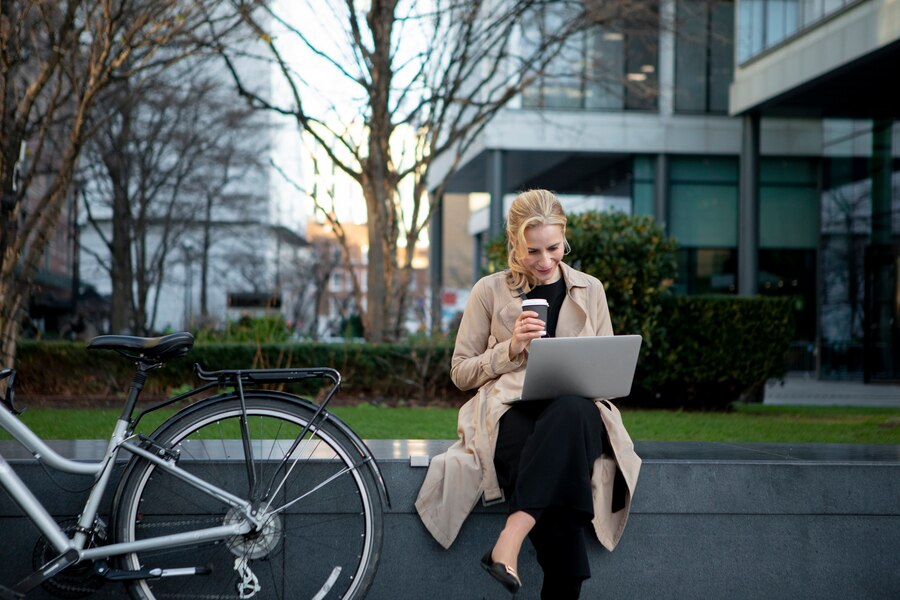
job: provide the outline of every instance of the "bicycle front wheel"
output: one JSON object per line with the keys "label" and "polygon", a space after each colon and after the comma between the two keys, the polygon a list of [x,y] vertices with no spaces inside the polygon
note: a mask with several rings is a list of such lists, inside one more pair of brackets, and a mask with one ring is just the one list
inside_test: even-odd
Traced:
{"label": "bicycle front wheel", "polygon": [[[154,451],[180,454],[177,465],[206,481],[251,502],[260,516],[261,526],[247,534],[203,545],[130,553],[121,560],[124,570],[161,569],[172,576],[145,579],[128,584],[132,597],[142,600],[169,598],[344,599],[363,598],[375,574],[381,546],[383,519],[380,494],[374,478],[354,444],[337,428],[326,421],[311,426],[298,445],[294,444],[314,414],[311,407],[273,393],[247,392],[245,398],[250,453],[245,452],[239,425],[243,414],[239,398],[227,397],[177,415],[153,434]],[[136,458],[129,465],[117,498],[116,525],[117,541],[126,542],[185,532],[240,521],[236,511],[144,459]],[[208,574],[178,575],[197,566]]]}

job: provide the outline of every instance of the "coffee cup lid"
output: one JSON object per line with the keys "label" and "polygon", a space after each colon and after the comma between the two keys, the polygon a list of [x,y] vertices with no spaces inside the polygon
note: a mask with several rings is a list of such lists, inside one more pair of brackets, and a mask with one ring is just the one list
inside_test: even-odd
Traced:
{"label": "coffee cup lid", "polygon": [[522,301],[522,306],[545,305],[549,306],[549,302],[545,299],[539,298],[533,299],[526,299]]}

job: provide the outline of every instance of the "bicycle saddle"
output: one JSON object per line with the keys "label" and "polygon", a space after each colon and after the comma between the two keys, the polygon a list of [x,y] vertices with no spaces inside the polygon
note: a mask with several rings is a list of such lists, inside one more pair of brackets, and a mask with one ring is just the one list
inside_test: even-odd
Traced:
{"label": "bicycle saddle", "polygon": [[193,345],[195,338],[188,332],[180,332],[160,337],[142,337],[122,335],[105,335],[94,337],[87,345],[87,349],[103,349],[114,350],[131,357],[136,357],[146,360],[162,362],[186,355]]}

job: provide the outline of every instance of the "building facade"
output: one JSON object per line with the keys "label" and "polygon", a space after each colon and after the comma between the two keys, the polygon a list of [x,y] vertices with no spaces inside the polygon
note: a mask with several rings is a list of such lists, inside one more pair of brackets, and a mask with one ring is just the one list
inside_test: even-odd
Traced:
{"label": "building facade", "polygon": [[[865,253],[864,243],[843,244],[867,228],[855,215],[868,215],[866,180],[873,148],[867,141],[873,122],[863,114],[830,114],[826,112],[767,109],[768,95],[753,96],[771,75],[756,63],[768,61],[776,71],[784,60],[771,54],[789,50],[794,39],[816,34],[817,27],[832,27],[835,15],[827,12],[832,2],[659,0],[655,26],[641,29],[615,23],[594,27],[572,42],[538,85],[489,123],[452,180],[445,203],[486,193],[491,199],[470,214],[469,229],[474,260],[473,279],[480,271],[484,242],[502,231],[506,197],[528,188],[549,188],[560,194],[566,207],[612,209],[653,216],[678,243],[676,292],[784,295],[793,297],[797,328],[791,368],[817,371],[822,377],[864,377],[862,338],[865,307],[863,273],[855,268]],[[897,173],[897,142],[881,154],[885,169]],[[898,129],[887,117],[879,148],[897,139]],[[848,307],[833,299],[848,288],[861,301]],[[822,18],[812,21],[786,15],[810,10],[819,5]],[[852,2],[836,10],[848,13],[872,3],[885,6],[896,3]],[[768,45],[757,44],[761,25],[766,33]],[[835,263],[854,264],[853,277]],[[897,203],[897,185],[885,193]],[[837,100],[849,92],[827,90]],[[788,73],[803,73],[801,60]],[[444,239],[442,255],[452,251]],[[897,46],[885,33],[888,48]],[[876,104],[899,106],[886,99]],[[433,273],[440,273],[438,257]]]}

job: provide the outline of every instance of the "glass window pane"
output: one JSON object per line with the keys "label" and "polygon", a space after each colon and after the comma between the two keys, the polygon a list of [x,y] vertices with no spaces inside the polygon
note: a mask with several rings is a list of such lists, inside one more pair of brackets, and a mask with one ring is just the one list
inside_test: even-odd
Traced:
{"label": "glass window pane", "polygon": [[823,16],[826,16],[841,9],[844,4],[844,0],[824,0],[823,7]]}
{"label": "glass window pane", "polygon": [[632,214],[654,216],[654,198],[655,187],[653,183],[647,183],[635,181],[633,184],[633,199]]}
{"label": "glass window pane", "polygon": [[676,251],[677,273],[673,287],[676,292],[694,294],[715,293],[736,294],[735,276],[736,270],[736,250],[723,248],[710,248],[702,249],[681,247]]}
{"label": "glass window pane", "polygon": [[624,46],[625,38],[623,33],[604,27],[598,27],[591,30],[588,34],[587,78],[585,94],[585,107],[589,109],[621,109],[624,105],[624,81],[625,73]]}
{"label": "glass window pane", "polygon": [[817,247],[819,231],[818,222],[819,203],[817,189],[808,187],[760,186],[760,247],[765,248],[800,248],[813,249]]}
{"label": "glass window pane", "polygon": [[629,109],[646,110],[656,109],[658,94],[658,29],[648,32],[648,25],[643,23],[634,27],[634,32],[629,34],[626,39],[626,66],[625,107]]}
{"label": "glass window pane", "polygon": [[758,54],[765,48],[764,42],[765,24],[765,0],[745,0],[741,4],[748,3],[748,18],[750,25],[748,32],[749,36],[748,42],[749,46],[749,58]]}
{"label": "glass window pane", "polygon": [[765,42],[766,48],[776,44],[785,38],[786,34],[786,24],[785,13],[786,5],[785,0],[769,0],[766,4],[766,26],[765,30],[766,36]]}
{"label": "glass window pane", "polygon": [[[582,83],[584,79],[584,34],[576,34],[565,43],[557,56],[548,64],[544,81],[544,106],[551,108],[581,108],[583,104],[583,92]],[[552,32],[554,20],[550,18],[549,27]]]}
{"label": "glass window pane", "polygon": [[639,156],[634,157],[633,172],[635,180],[648,181],[652,183],[655,178],[655,158],[650,156]]}
{"label": "glass window pane", "polygon": [[706,110],[707,84],[707,14],[705,2],[694,0],[680,0],[677,5],[676,20],[675,82],[674,107],[676,111],[693,112],[702,112]]}
{"label": "glass window pane", "polygon": [[786,35],[790,36],[798,30],[799,24],[800,0],[786,0],[785,19],[785,29]]}
{"label": "glass window pane", "polygon": [[733,78],[734,60],[733,32],[734,28],[734,4],[730,2],[721,2],[712,4],[711,11],[711,26],[710,47],[709,90],[708,95],[709,99],[708,112],[717,113],[728,113],[729,86]]}
{"label": "glass window pane", "polygon": [[816,161],[804,159],[762,159],[760,165],[760,180],[761,184],[782,183],[790,183],[801,184],[816,187],[818,179]]}
{"label": "glass window pane", "polygon": [[813,23],[821,18],[823,13],[823,0],[801,0],[801,26],[805,27]]}
{"label": "glass window pane", "polygon": [[812,249],[769,249],[759,251],[759,294],[766,296],[787,296],[793,298],[792,309],[794,317],[795,339],[814,341],[816,333],[816,251]]}
{"label": "glass window pane", "polygon": [[699,247],[737,247],[738,190],[736,185],[696,184],[683,184],[673,183],[670,190],[669,222],[671,235],[675,237],[679,245]]}
{"label": "glass window pane", "polygon": [[735,279],[736,263],[736,251],[728,249],[698,249],[696,264],[696,282],[695,293],[736,293]]}
{"label": "glass window pane", "polygon": [[718,158],[713,157],[691,158],[678,157],[671,160],[670,167],[670,177],[672,181],[687,182],[724,182],[733,183],[736,187],[738,180],[738,161],[733,158],[722,157]]}

